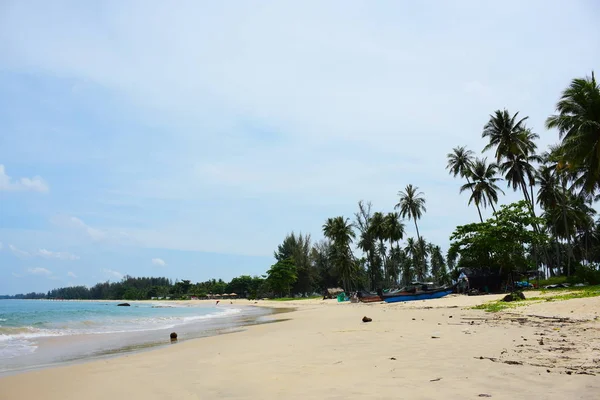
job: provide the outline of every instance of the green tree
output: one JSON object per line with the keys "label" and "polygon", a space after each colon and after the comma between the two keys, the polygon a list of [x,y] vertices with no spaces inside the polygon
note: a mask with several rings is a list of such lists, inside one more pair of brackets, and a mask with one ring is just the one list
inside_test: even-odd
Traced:
{"label": "green tree", "polygon": [[[473,151],[467,150],[465,146],[459,146],[452,149],[452,153],[447,154],[448,163],[446,168],[454,177],[459,176],[467,180],[467,187],[471,189],[472,194],[474,189],[471,185],[470,177],[471,177],[473,166]],[[481,223],[483,220],[478,201],[475,203]],[[471,204],[471,198],[468,203]],[[461,193],[463,190],[461,187]]]}
{"label": "green tree", "polygon": [[399,250],[399,242],[403,237],[405,233],[405,228],[404,224],[401,220],[399,213],[395,212],[391,212],[385,215],[383,223],[383,229],[385,233],[385,237],[389,242],[389,256],[387,257],[386,268],[386,275],[387,279],[386,283],[389,285],[393,283],[398,277],[399,273],[398,269],[399,267],[398,262],[399,258],[398,256],[394,257],[394,243],[396,243],[396,250]]}
{"label": "green tree", "polygon": [[298,235],[292,232],[284,238],[283,242],[274,253],[276,260],[281,261],[292,258],[296,267],[298,277],[292,289],[293,293],[307,293],[312,292],[316,274],[311,262],[310,255],[312,247],[310,235],[302,235],[302,232]]}
{"label": "green tree", "polygon": [[423,213],[426,212],[426,201],[423,193],[418,191],[419,188],[410,184],[406,186],[405,191],[400,191],[398,194],[400,198],[398,203],[393,207],[396,209],[400,209],[400,214],[402,218],[407,218],[414,221],[417,235],[417,242],[420,246],[420,253],[421,271],[426,270],[425,254],[425,250],[423,246],[423,242],[419,232],[417,220],[421,218]]}
{"label": "green tree", "polygon": [[332,256],[340,277],[342,278],[344,288],[347,292],[350,289],[352,278],[355,274],[356,265],[352,251],[350,246],[355,236],[353,229],[353,225],[349,222],[349,219],[340,216],[333,218],[329,218],[323,226],[323,234],[333,242],[332,251]]}
{"label": "green tree", "polygon": [[355,215],[355,225],[358,230],[358,239],[357,246],[366,254],[367,262],[367,266],[368,286],[373,290],[378,289],[381,281],[381,266],[377,252],[376,239],[377,241],[376,229],[373,228],[373,216],[371,212],[372,204],[369,202],[358,201],[359,211]]}
{"label": "green tree", "polygon": [[489,219],[483,223],[477,223],[460,226],[456,228],[451,237],[451,251],[460,254],[459,267],[482,268],[487,268],[502,272],[508,272],[516,270],[524,271],[530,269],[528,253],[532,246],[545,244],[548,240],[545,234],[536,232],[533,227],[541,222],[539,218],[533,217],[526,201],[520,202],[502,206],[493,219]]}
{"label": "green tree", "polygon": [[470,173],[473,181],[466,184],[460,188],[460,193],[466,190],[470,190],[472,194],[469,199],[469,204],[474,201],[479,211],[482,204],[485,208],[489,204],[494,212],[496,211],[494,206],[498,201],[498,192],[504,193],[496,184],[496,182],[502,179],[496,176],[498,168],[496,164],[492,163],[488,165],[486,162],[486,158],[482,159],[476,159],[472,166]]}
{"label": "green tree", "polygon": [[560,99],[556,106],[557,114],[550,116],[545,123],[548,129],[557,128],[562,141],[561,148],[564,159],[575,172],[577,176],[575,182],[576,186],[581,187],[584,193],[594,196],[600,187],[600,86],[597,82],[593,70],[591,77],[579,78],[573,80],[568,88],[564,90]]}
{"label": "green tree", "polygon": [[291,287],[297,278],[297,274],[296,267],[292,259],[280,260],[267,271],[267,281],[272,290],[281,297],[289,296],[290,294]]}

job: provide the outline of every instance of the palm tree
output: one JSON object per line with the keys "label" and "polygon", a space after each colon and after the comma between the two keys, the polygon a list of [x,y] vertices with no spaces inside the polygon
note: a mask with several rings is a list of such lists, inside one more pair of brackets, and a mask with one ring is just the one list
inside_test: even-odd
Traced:
{"label": "palm tree", "polygon": [[[458,174],[462,178],[466,178],[467,184],[471,184],[470,180],[473,164],[473,157],[474,153],[470,150],[467,150],[465,146],[454,147],[452,153],[447,153],[448,163],[446,168],[455,178]],[[476,202],[477,209],[481,222],[483,222],[481,211],[478,203]]]}
{"label": "palm tree", "polygon": [[[378,249],[380,261],[380,265],[385,266],[387,262],[386,250],[384,242],[387,240],[388,234],[386,227],[386,222],[385,215],[381,212],[374,212],[371,221],[371,234],[376,241],[377,239],[379,243],[377,247]],[[384,272],[384,280],[387,281],[387,277]],[[384,270],[385,273],[385,267]]]}
{"label": "palm tree", "polygon": [[[496,110],[484,127],[482,136],[490,141],[483,151],[496,147],[495,155],[500,169],[504,174],[508,185],[513,187],[513,190],[521,189],[532,216],[536,217],[533,195],[533,185],[535,185],[535,169],[531,163],[541,161],[540,157],[535,154],[536,146],[534,142],[539,136],[525,126],[525,122],[528,117],[518,119],[518,112],[511,116],[507,110]],[[537,265],[537,249],[534,245],[533,252]],[[533,227],[536,232],[540,232],[538,224],[534,222]],[[547,260],[549,256],[545,255]],[[527,185],[530,189],[528,192]]]}
{"label": "palm tree", "polygon": [[460,192],[470,189],[472,193],[469,200],[469,204],[474,201],[478,208],[481,203],[486,208],[488,204],[491,206],[494,213],[496,211],[494,206],[498,201],[498,191],[504,194],[504,193],[496,184],[501,178],[496,177],[498,167],[495,163],[487,164],[486,162],[486,158],[482,159],[484,160],[476,159],[471,170],[471,176],[473,181],[464,185],[460,188]]}
{"label": "palm tree", "polygon": [[378,282],[380,281],[380,264],[378,262],[376,242],[376,238],[373,233],[372,224],[371,203],[369,202],[365,204],[363,201],[359,201],[359,211],[355,215],[356,220],[355,225],[359,232],[359,239],[357,246],[366,253],[368,262],[368,274],[370,282],[370,286],[372,290],[377,289]]}
{"label": "palm tree", "polygon": [[[536,202],[540,205],[545,212],[549,212],[563,205],[565,200],[564,196],[564,192],[559,185],[557,174],[557,169],[555,165],[542,165],[537,172],[537,181],[539,185],[538,193]],[[556,224],[546,224],[554,237],[554,241],[556,261],[556,267],[560,266],[560,245],[558,239]],[[545,161],[550,161],[550,157],[547,155],[544,156]],[[553,274],[552,269],[549,268],[552,274]]]}
{"label": "palm tree", "polygon": [[[412,184],[406,186],[405,191],[400,191],[398,194],[400,198],[399,203],[395,205],[394,209],[400,209],[400,214],[402,218],[412,219],[415,225],[418,241],[422,244],[421,238],[418,227],[417,220],[421,218],[423,212],[426,212],[426,201],[424,197],[424,193],[418,191],[418,187],[414,187]],[[421,249],[422,263],[422,268],[425,269],[424,249]]]}
{"label": "palm tree", "polygon": [[399,249],[399,241],[403,239],[405,232],[405,226],[401,219],[400,213],[394,212],[389,212],[385,217],[385,223],[387,234],[387,238],[390,242],[390,249],[395,241],[397,246]]}
{"label": "palm tree", "polygon": [[349,219],[340,216],[333,218],[328,218],[326,222],[323,226],[323,235],[333,241],[334,259],[336,262],[340,277],[342,278],[345,290],[349,290],[351,281],[354,271],[355,264],[350,245],[355,237],[353,229],[353,224],[349,222]]}
{"label": "palm tree", "polygon": [[482,138],[488,138],[489,144],[484,147],[484,152],[494,147],[496,148],[495,156],[497,164],[504,157],[510,154],[519,154],[526,153],[527,144],[523,143],[523,138],[522,133],[525,129],[525,121],[529,118],[527,117],[517,120],[518,112],[511,117],[509,112],[506,109],[502,111],[496,110],[484,127]]}
{"label": "palm tree", "polygon": [[550,116],[546,121],[546,128],[557,128],[562,139],[561,145],[565,159],[573,168],[581,171],[581,178],[577,182],[584,193],[592,195],[600,189],[600,86],[597,82],[593,70],[591,77],[579,78],[573,80],[568,88],[563,91],[561,98],[556,106],[557,114]]}
{"label": "palm tree", "polygon": [[430,249],[431,263],[432,274],[438,281],[445,280],[447,274],[446,265],[440,246],[435,245],[431,243],[429,245]]}
{"label": "palm tree", "polygon": [[386,233],[386,237],[390,243],[390,255],[388,258],[388,273],[387,271],[388,281],[393,276],[398,275],[392,271],[396,271],[398,257],[392,257],[393,253],[393,243],[396,242],[396,250],[399,250],[399,246],[398,242],[403,238],[405,231],[404,223],[400,219],[400,215],[396,212],[390,212],[384,218],[384,229]]}
{"label": "palm tree", "polygon": [[413,237],[407,239],[405,248],[404,252],[407,257],[407,261],[403,270],[403,280],[405,284],[409,284],[412,280],[414,276],[414,272],[418,269],[418,264],[420,264],[419,257],[419,251],[417,247],[418,245]]}

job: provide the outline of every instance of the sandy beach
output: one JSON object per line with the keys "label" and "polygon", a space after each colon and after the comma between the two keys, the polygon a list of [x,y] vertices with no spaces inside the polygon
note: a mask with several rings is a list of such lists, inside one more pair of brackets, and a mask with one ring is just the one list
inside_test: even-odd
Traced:
{"label": "sandy beach", "polygon": [[[388,304],[355,304],[316,300],[285,302],[260,301],[257,305],[269,307],[295,307],[297,311],[275,315],[280,322],[249,327],[241,332],[186,341],[154,350],[71,365],[28,372],[0,378],[0,399],[136,399],[306,399],[391,398],[430,399],[442,396],[447,399],[465,399],[487,397],[498,399],[597,399],[600,388],[600,324],[598,317],[600,298],[575,299],[557,302],[544,302],[495,314],[469,308],[501,296],[483,296],[471,297],[454,295],[442,299],[419,302]],[[361,322],[363,315],[372,318],[370,323]],[[233,302],[248,305],[248,300],[237,300]]]}

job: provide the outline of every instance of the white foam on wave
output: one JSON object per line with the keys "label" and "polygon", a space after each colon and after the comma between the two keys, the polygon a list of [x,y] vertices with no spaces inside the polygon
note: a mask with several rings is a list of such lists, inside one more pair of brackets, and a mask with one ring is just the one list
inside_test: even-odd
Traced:
{"label": "white foam on wave", "polygon": [[241,313],[243,309],[235,308],[225,308],[220,311],[203,315],[191,316],[156,317],[152,318],[141,318],[127,321],[129,326],[125,326],[121,329],[102,330],[94,329],[52,329],[31,327],[9,328],[5,329],[3,333],[0,333],[0,344],[4,342],[29,341],[49,337],[55,337],[75,335],[107,334],[122,333],[130,333],[168,329],[195,322],[205,320],[228,317]]}
{"label": "white foam on wave", "polygon": [[9,359],[34,353],[38,346],[33,342],[28,340],[20,339],[15,339],[11,341],[6,343],[0,343],[0,359]]}

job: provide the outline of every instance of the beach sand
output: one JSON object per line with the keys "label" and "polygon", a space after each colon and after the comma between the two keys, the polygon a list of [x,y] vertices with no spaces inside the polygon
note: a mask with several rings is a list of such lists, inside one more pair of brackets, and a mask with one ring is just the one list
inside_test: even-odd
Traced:
{"label": "beach sand", "polygon": [[[316,300],[285,302],[258,301],[258,305],[273,307],[297,307],[296,311],[274,316],[282,322],[252,326],[241,332],[186,341],[150,351],[35,371],[0,378],[0,399],[91,400],[145,399],[346,399],[350,398],[431,399],[472,399],[490,396],[494,399],[598,399],[600,395],[600,323],[600,298],[576,299],[559,302],[545,302],[493,314],[468,308],[502,296],[482,296],[470,297],[453,295],[442,299],[394,304],[355,304]],[[370,323],[361,322],[363,315],[372,318]],[[248,301],[233,300],[234,304],[252,304]]]}

